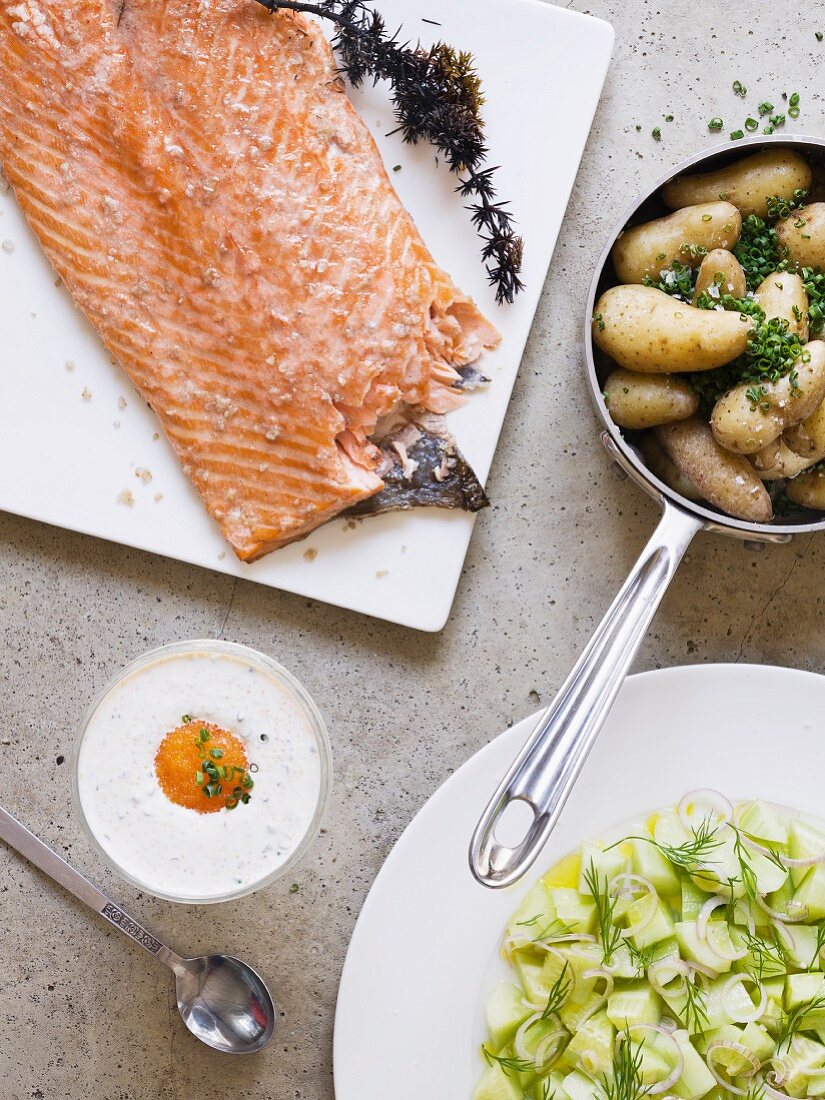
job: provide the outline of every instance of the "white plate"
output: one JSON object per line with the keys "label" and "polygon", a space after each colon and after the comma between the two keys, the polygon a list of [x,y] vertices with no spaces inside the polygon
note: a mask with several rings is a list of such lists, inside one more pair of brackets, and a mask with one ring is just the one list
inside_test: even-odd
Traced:
{"label": "white plate", "polygon": [[[55,281],[54,275],[10,194],[0,195],[0,239],[16,244],[13,254],[0,249],[0,328],[3,334],[0,398],[6,413],[0,433],[0,505],[2,509],[253,580],[425,630],[440,630],[449,613],[474,524],[470,515],[428,511],[369,519],[350,531],[341,520],[251,566],[239,563],[202,507],[165,440],[153,440],[157,423]],[[449,173],[435,170],[433,149],[404,147],[398,136],[384,137],[394,126],[385,87],[369,88],[353,97],[390,167],[402,165],[391,177],[436,257],[494,319],[505,337],[502,348],[483,361],[493,383],[450,420],[461,446],[482,479],[487,476],[515,377],[606,73],[613,44],[613,29],[601,21],[530,0],[440,0],[427,11],[443,25],[422,22],[422,6],[414,0],[379,0],[388,24],[427,44],[437,37],[475,53],[487,94],[485,110],[492,162],[500,165],[500,198],[510,200],[526,240],[525,275],[528,288],[514,307],[496,308],[478,256],[479,245]],[[124,488],[132,489],[137,501],[131,508],[115,501]],[[154,479],[145,487],[135,476],[135,467],[149,468]],[[126,409],[117,408],[120,394],[129,401]],[[80,399],[85,387],[92,400]]]}
{"label": "white plate", "polygon": [[514,888],[495,893],[477,884],[469,872],[467,853],[470,835],[489,796],[536,722],[531,717],[497,738],[457,771],[422,809],[389,856],[366,901],[351,942],[342,977],[335,1026],[334,1072],[336,1100],[469,1100],[483,1065],[477,1053],[483,1035],[480,1010],[490,983],[502,931],[512,910],[540,874],[580,842],[645,810],[675,803],[688,789],[712,785],[733,798],[763,797],[822,817],[822,766],[825,756],[820,715],[825,713],[825,676],[762,666],[700,665],[641,674],[627,681],[554,833],[533,872]]}

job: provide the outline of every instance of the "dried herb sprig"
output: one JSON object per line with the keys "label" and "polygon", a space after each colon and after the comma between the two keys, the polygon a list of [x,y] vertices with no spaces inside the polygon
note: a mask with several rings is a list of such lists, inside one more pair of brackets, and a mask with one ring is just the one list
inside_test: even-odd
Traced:
{"label": "dried herb sprig", "polygon": [[368,79],[389,81],[392,89],[391,97],[401,135],[406,143],[430,142],[443,155],[450,170],[461,177],[457,192],[471,202],[467,208],[483,242],[482,257],[498,303],[511,303],[522,289],[523,239],[515,233],[513,216],[505,202],[496,201],[495,167],[485,167],[488,151],[481,112],[484,99],[472,56],[439,41],[429,49],[400,40],[400,31],[389,33],[382,17],[363,0],[258,0],[270,13],[285,10],[308,14],[333,22],[337,28],[333,44],[339,59],[340,70],[356,89]]}

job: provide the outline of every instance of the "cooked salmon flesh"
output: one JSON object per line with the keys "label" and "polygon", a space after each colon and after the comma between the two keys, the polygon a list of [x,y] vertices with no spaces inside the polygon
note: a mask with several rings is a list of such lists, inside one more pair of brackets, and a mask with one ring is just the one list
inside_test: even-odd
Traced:
{"label": "cooked salmon flesh", "polygon": [[434,260],[392,187],[373,139],[345,95],[328,42],[315,22],[290,12],[271,16],[252,0],[0,0],[0,164],[52,265],[111,353],[152,408],[206,507],[241,560],[252,561],[382,490],[380,449],[370,440],[378,421],[407,405],[443,414],[461,402],[458,370],[498,342],[498,333]]}

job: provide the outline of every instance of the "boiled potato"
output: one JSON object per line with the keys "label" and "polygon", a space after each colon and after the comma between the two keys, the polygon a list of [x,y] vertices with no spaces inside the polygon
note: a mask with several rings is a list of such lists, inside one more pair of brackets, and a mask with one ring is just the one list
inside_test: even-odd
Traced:
{"label": "boiled potato", "polygon": [[687,499],[695,501],[702,499],[702,495],[694,484],[686,475],[681,472],[674,462],[661,446],[654,432],[648,430],[639,437],[638,446],[650,471],[676,493]]}
{"label": "boiled potato", "polygon": [[612,257],[618,280],[622,283],[642,283],[646,276],[655,277],[675,260],[692,267],[698,267],[705,253],[717,248],[729,249],[738,241],[741,230],[741,214],[730,202],[717,201],[687,207],[667,216],[625,230],[613,246]]}
{"label": "boiled potato", "polygon": [[767,197],[774,196],[791,199],[795,190],[810,188],[812,174],[811,169],[800,155],[786,149],[767,148],[726,167],[712,172],[678,177],[664,186],[662,194],[665,204],[673,210],[687,205],[714,201],[722,196],[736,206],[744,217],[753,213],[765,218],[767,212]]}
{"label": "boiled potato", "polygon": [[793,452],[781,437],[749,457],[760,479],[764,481],[770,481],[795,477],[818,460],[814,458],[805,458]]}
{"label": "boiled potato", "polygon": [[686,381],[664,374],[638,374],[619,368],[607,378],[604,388],[605,403],[614,422],[625,429],[643,429],[686,418],[697,412],[699,397]]}
{"label": "boiled potato", "polygon": [[788,482],[786,489],[787,496],[795,503],[803,507],[825,511],[825,470],[816,470],[801,475]]}
{"label": "boiled potato", "polygon": [[787,249],[791,258],[803,266],[816,267],[825,267],[825,201],[808,204],[803,210],[792,212],[789,217],[777,223],[776,230],[780,243]]}
{"label": "boiled potato", "polygon": [[683,475],[689,478],[708,502],[731,516],[755,522],[768,522],[773,516],[770,496],[748,460],[742,456],[730,453],[719,445],[707,424],[694,417],[689,419],[658,427],[656,433],[657,439]]}
{"label": "boiled potato", "polygon": [[711,417],[713,435],[719,444],[728,450],[740,454],[754,454],[777,438],[787,429],[807,418],[816,410],[825,396],[825,341],[812,341],[805,346],[806,356],[797,360],[792,371],[775,382],[765,382],[760,385],[746,382],[735,386],[717,401]]}
{"label": "boiled potato", "polygon": [[783,440],[790,450],[800,456],[809,458],[813,462],[825,457],[825,402],[822,402],[810,416],[784,433]]}
{"label": "boiled potato", "polygon": [[[740,263],[732,253],[724,249],[714,249],[702,260],[697,277],[693,297],[693,305],[697,302],[702,293],[709,290],[712,298],[722,294],[728,294],[737,299],[745,297],[747,289],[746,278]],[[712,287],[719,287],[716,292]]]}
{"label": "boiled potato", "polygon": [[593,321],[593,338],[598,347],[624,368],[642,373],[672,373],[709,370],[726,364],[745,351],[753,323],[751,319],[734,311],[701,310],[682,302],[655,288],[637,285],[615,286],[604,292],[597,303]]}
{"label": "boiled potato", "polygon": [[789,321],[789,332],[796,334],[803,343],[807,342],[809,329],[807,312],[809,303],[802,279],[799,275],[785,272],[775,272],[766,277],[756,290],[756,297],[760,306],[765,311],[766,319],[779,318]]}

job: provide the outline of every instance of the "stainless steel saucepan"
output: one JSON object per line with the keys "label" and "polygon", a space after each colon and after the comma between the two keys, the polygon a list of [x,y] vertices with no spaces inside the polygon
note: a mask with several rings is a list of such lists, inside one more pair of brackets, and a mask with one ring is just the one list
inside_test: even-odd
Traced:
{"label": "stainless steel saucepan", "polygon": [[[602,426],[601,440],[613,462],[661,505],[663,515],[660,523],[587,646],[550,706],[541,715],[535,730],[492,797],[471,839],[470,866],[478,882],[497,889],[513,884],[528,870],[549,836],[614,701],[650,623],[689,544],[700,529],[733,536],[762,549],[762,544],[788,542],[793,535],[825,529],[823,514],[800,511],[765,524],[740,521],[678,495],[649,471],[637,449],[625,438],[607,411],[593,353],[591,322],[595,300],[602,291],[616,282],[609,253],[624,228],[668,213],[660,198],[660,188],[677,174],[717,169],[769,145],[791,147],[803,154],[815,170],[815,198],[818,172],[825,166],[825,140],[809,137],[771,137],[749,140],[687,160],[662,179],[624,214],[606,244],[590,288],[585,317],[585,351],[587,376],[594,405]],[[533,815],[522,840],[514,847],[497,841],[495,833],[504,813],[513,802],[526,803]]]}

